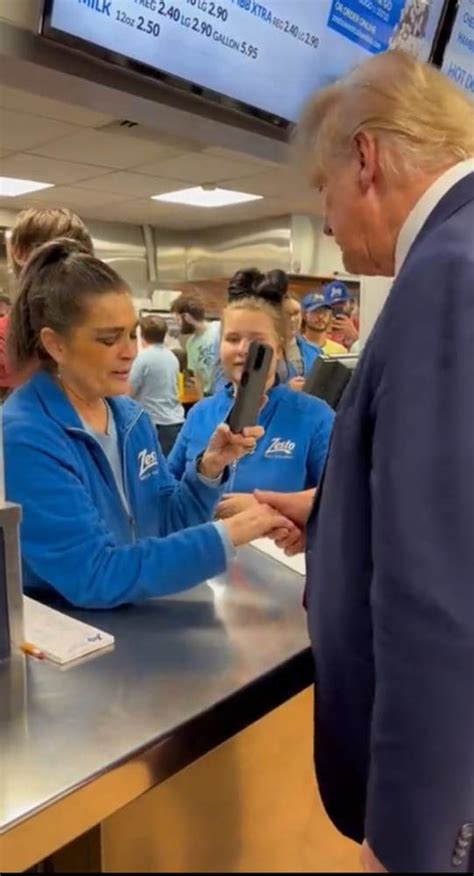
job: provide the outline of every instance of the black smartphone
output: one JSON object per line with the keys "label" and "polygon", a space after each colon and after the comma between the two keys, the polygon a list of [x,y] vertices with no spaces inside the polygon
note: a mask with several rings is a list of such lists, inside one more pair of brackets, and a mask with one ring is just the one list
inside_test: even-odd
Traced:
{"label": "black smartphone", "polygon": [[241,433],[244,428],[256,425],[265,391],[269,371],[273,356],[273,350],[269,345],[256,341],[252,341],[249,347],[241,378],[232,408],[225,420],[234,434]]}

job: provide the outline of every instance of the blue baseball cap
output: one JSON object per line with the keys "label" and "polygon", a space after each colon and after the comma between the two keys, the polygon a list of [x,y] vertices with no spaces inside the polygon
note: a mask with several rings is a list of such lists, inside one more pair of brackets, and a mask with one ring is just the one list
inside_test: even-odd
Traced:
{"label": "blue baseball cap", "polygon": [[331,306],[325,299],[324,295],[316,292],[312,292],[305,295],[301,301],[301,306],[303,311],[307,313],[315,311],[321,308],[326,308]]}
{"label": "blue baseball cap", "polygon": [[323,292],[324,299],[326,306],[332,307],[334,305],[344,302],[349,301],[350,297],[349,292],[345,284],[340,281],[333,281],[324,287]]}

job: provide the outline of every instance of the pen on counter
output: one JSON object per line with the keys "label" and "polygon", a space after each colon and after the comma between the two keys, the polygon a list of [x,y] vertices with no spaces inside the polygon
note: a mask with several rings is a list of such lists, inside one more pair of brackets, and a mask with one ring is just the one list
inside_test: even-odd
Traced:
{"label": "pen on counter", "polygon": [[23,642],[20,647],[24,654],[32,656],[37,659],[42,660],[45,658],[45,654],[41,650],[31,643],[27,642]]}

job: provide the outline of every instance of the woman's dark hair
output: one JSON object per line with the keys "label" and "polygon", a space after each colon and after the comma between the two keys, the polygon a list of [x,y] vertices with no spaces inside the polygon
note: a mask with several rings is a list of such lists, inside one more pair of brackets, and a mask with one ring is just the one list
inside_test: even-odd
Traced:
{"label": "woman's dark hair", "polygon": [[284,271],[277,269],[271,270],[265,274],[254,268],[237,271],[231,279],[228,286],[228,301],[231,302],[243,298],[254,297],[261,298],[274,305],[280,305],[287,294],[288,286],[288,276]]}
{"label": "woman's dark hair", "polygon": [[11,311],[8,333],[8,352],[12,368],[18,371],[35,360],[40,360],[44,367],[53,366],[53,361],[43,346],[40,335],[43,328],[48,327],[63,335],[82,322],[86,301],[94,296],[117,291],[129,292],[127,284],[109,265],[94,257],[83,243],[69,239],[63,238],[45,244],[35,249],[21,272],[18,282],[18,296]]}

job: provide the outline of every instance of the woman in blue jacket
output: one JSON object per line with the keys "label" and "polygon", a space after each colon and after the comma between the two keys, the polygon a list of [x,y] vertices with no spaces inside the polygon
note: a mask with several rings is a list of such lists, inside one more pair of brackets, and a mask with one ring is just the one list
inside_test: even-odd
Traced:
{"label": "woman in blue jacket", "polygon": [[282,301],[282,307],[287,323],[287,340],[283,368],[287,368],[287,382],[292,389],[301,390],[315,360],[321,353],[320,348],[306,340],[301,334],[302,316],[302,310],[300,300],[286,293]]}
{"label": "woman in blue jacket", "polygon": [[212,523],[216,505],[226,486],[226,467],[254,448],[262,429],[249,430],[245,436],[233,436],[223,424],[211,433],[179,484],[170,475],[149,417],[140,406],[125,396],[130,368],[136,353],[136,316],[126,283],[108,266],[84,251],[76,241],[64,240],[46,244],[35,251],[22,272],[19,293],[10,320],[10,346],[14,366],[20,368],[36,360],[38,367],[31,379],[11,396],[3,408],[7,498],[22,505],[21,545],[25,588],[32,594],[51,587],[77,607],[102,608],[183,590],[225,571],[232,548],[287,523],[266,508],[260,520],[254,508],[226,522]]}
{"label": "woman in blue jacket", "polygon": [[334,416],[333,412],[325,402],[300,392],[295,392],[275,379],[278,360],[282,356],[286,334],[285,317],[273,294],[267,300],[264,288],[259,295],[234,296],[223,312],[222,323],[221,361],[228,384],[213,396],[200,402],[192,408],[168,460],[170,471],[178,478],[184,477],[195,456],[206,446],[217,425],[225,419],[231,407],[236,387],[240,380],[249,343],[255,339],[270,345],[274,352],[267,385],[267,397],[259,416],[258,423],[264,430],[264,436],[250,455],[236,462],[225,488],[227,496],[218,509],[221,517],[253,505],[252,492],[256,489],[290,492],[313,488],[318,485],[325,462]]}

